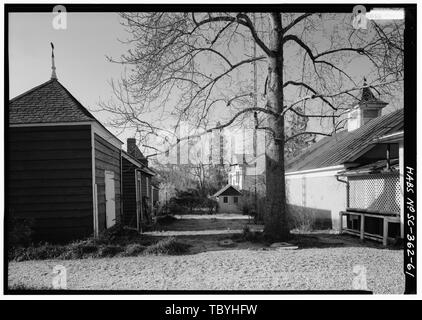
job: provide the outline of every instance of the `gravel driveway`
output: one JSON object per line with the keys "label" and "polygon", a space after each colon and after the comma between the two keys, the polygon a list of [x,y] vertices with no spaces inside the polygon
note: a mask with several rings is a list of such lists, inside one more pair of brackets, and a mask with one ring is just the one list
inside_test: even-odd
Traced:
{"label": "gravel driveway", "polygon": [[111,258],[78,260],[9,262],[9,285],[25,284],[30,287],[51,287],[52,269],[57,264],[64,265],[67,269],[67,289],[82,289],[176,290],[267,290],[352,289],[353,265],[364,265],[367,269],[367,279],[368,289],[378,293],[404,293],[403,253],[399,250],[359,247],[342,247],[340,248],[316,248],[293,250],[261,250],[243,249],[220,251],[212,251],[180,256],[142,256],[130,258]]}

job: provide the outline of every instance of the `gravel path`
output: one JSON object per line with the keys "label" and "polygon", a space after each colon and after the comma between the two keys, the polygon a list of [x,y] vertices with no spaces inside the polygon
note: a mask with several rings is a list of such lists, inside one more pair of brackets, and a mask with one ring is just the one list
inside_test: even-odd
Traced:
{"label": "gravel path", "polygon": [[24,284],[31,287],[51,287],[52,269],[57,264],[67,267],[68,289],[86,289],[175,290],[261,290],[352,289],[353,265],[364,265],[367,269],[367,279],[368,289],[378,293],[404,293],[404,284],[402,251],[362,247],[342,247],[340,248],[330,248],[290,250],[273,250],[269,251],[245,249],[203,252],[198,254],[178,256],[143,256],[131,258],[115,258],[57,261],[37,261],[13,262],[9,264],[9,285]]}

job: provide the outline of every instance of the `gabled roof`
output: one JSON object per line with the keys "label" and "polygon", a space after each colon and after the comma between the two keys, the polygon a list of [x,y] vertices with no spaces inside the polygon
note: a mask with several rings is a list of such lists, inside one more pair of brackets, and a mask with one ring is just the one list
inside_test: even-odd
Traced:
{"label": "gabled roof", "polygon": [[361,98],[359,102],[360,105],[364,105],[369,103],[382,104],[386,105],[387,103],[376,98],[374,94],[372,92],[369,87],[366,87],[362,89],[362,94]]}
{"label": "gabled roof", "polygon": [[156,172],[150,168],[146,166],[137,159],[125,151],[124,150],[120,150],[122,151],[122,157],[129,161],[130,162],[135,165],[139,168],[139,170],[143,171],[143,172],[152,176],[156,175]]}
{"label": "gabled roof", "polygon": [[77,122],[96,121],[95,117],[80,103],[72,95],[57,79],[52,79],[20,95],[9,101],[9,124],[16,124],[52,123],[62,122]]}
{"label": "gabled roof", "polygon": [[213,195],[212,197],[217,197],[219,196],[226,191],[231,188],[235,190],[233,191],[236,191],[238,195],[241,195],[241,192],[236,188],[232,185],[230,184],[228,184],[222,188]]}
{"label": "gabled roof", "polygon": [[290,160],[286,164],[286,172],[292,172],[342,165],[353,160],[367,149],[374,147],[373,140],[386,134],[394,132],[403,128],[403,108],[389,114],[373,119],[363,126],[351,132],[345,130],[328,137],[322,139],[308,148],[304,152]]}

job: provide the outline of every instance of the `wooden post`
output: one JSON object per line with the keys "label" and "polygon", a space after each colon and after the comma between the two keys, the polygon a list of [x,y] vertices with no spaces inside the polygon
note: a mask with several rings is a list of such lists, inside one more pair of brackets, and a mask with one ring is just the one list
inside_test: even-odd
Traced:
{"label": "wooden post", "polygon": [[387,246],[388,232],[388,222],[389,222],[387,218],[384,218],[383,221],[383,245],[386,246]]}
{"label": "wooden post", "polygon": [[364,214],[361,214],[361,218],[360,233],[360,239],[363,240],[364,240],[364,227],[365,219]]}
{"label": "wooden post", "polygon": [[340,211],[339,215],[340,219],[339,226],[340,234],[342,234],[343,228],[343,212]]}

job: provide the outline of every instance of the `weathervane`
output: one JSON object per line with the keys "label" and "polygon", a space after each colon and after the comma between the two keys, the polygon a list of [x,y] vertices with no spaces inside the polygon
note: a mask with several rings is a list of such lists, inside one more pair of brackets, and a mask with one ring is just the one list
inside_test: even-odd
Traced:
{"label": "weathervane", "polygon": [[50,42],[52,50],[52,70],[51,79],[57,79],[56,71],[54,70],[56,70],[54,58],[54,44],[51,42]]}

